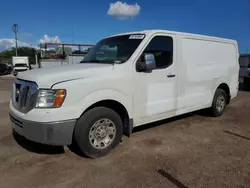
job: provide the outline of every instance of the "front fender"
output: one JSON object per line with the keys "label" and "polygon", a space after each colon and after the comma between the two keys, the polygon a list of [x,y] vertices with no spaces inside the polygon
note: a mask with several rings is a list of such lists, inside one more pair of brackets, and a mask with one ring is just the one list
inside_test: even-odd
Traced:
{"label": "front fender", "polygon": [[89,93],[82,98],[79,102],[78,105],[80,106],[82,113],[88,108],[92,105],[98,102],[105,100],[113,100],[118,102],[122,104],[126,109],[130,118],[134,117],[133,116],[133,112],[132,103],[131,97],[124,94],[116,90],[108,89],[103,89],[101,90],[100,90]]}

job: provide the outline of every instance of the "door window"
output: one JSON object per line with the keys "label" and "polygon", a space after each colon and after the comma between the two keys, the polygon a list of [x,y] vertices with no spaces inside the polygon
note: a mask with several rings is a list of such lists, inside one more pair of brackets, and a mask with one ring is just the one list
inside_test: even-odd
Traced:
{"label": "door window", "polygon": [[162,36],[155,36],[150,42],[144,51],[144,53],[153,53],[155,58],[156,64],[156,69],[161,69],[165,68],[169,66],[173,63],[173,41],[172,37]]}

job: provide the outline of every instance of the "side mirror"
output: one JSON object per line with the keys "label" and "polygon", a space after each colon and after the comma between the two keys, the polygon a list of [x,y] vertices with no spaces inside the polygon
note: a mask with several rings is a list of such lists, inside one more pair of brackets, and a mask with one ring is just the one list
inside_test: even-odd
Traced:
{"label": "side mirror", "polygon": [[155,61],[154,54],[149,53],[145,53],[144,55],[143,53],[142,60],[141,62],[137,62],[136,67],[138,71],[143,72],[149,72],[153,70],[154,68],[155,70],[156,65]]}

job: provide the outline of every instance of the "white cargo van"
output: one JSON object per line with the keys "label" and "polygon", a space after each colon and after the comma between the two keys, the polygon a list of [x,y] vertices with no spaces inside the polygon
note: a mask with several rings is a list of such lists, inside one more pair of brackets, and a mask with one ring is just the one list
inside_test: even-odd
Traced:
{"label": "white cargo van", "polygon": [[12,58],[13,72],[15,76],[16,76],[18,72],[26,71],[29,70],[29,58],[25,56],[13,56]]}
{"label": "white cargo van", "polygon": [[123,134],[131,135],[133,127],[201,109],[209,108],[213,116],[220,116],[232,98],[236,97],[238,90],[239,65],[238,60],[239,56],[237,42],[233,40],[162,30],[145,31],[121,34],[108,37],[98,42],[95,46],[84,58],[80,64],[61,66],[28,71],[28,75],[24,72],[19,74],[13,84],[12,99],[10,103],[10,116],[14,131],[30,140],[41,143],[52,145],[65,145],[76,144],[82,152],[93,158],[105,155],[118,145]]}

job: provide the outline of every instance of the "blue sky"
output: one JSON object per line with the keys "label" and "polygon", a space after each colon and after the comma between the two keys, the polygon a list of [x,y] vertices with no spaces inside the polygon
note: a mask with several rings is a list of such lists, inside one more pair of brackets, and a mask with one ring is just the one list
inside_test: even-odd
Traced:
{"label": "blue sky", "polygon": [[108,15],[107,12],[110,7],[110,3],[114,3],[117,1],[91,0],[92,1],[76,0],[67,1],[65,0],[45,0],[41,1],[27,0],[15,0],[13,1],[5,1],[1,2],[0,20],[0,39],[12,39],[13,35],[11,27],[13,23],[17,23],[19,27],[18,37],[21,42],[36,45],[37,45],[40,39],[46,34],[50,37],[59,36],[60,42],[75,43],[95,43],[102,38],[108,35],[123,32],[150,29],[164,29],[203,34],[234,39],[238,41],[241,52],[246,52],[246,48],[250,53],[250,0],[176,0],[172,1],[168,0],[156,0],[152,1],[146,0],[131,0],[121,1],[133,6],[137,3],[141,10],[125,20],[126,16],[122,19],[117,18],[117,15]]}

